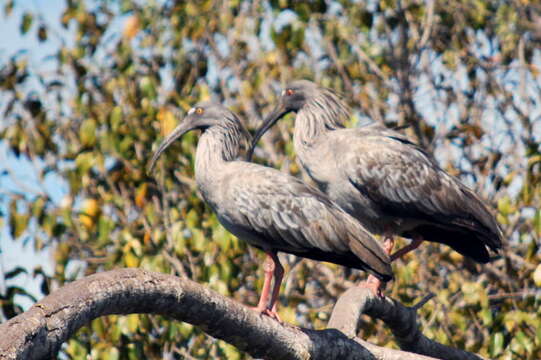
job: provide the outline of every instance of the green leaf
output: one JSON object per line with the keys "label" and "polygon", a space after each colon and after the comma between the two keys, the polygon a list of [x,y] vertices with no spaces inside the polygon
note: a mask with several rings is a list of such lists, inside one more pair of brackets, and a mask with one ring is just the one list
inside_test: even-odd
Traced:
{"label": "green leaf", "polygon": [[33,16],[31,13],[27,12],[26,11],[23,15],[22,20],[20,27],[20,31],[23,35],[27,33],[29,30],[33,22]]}
{"label": "green leaf", "polygon": [[39,218],[42,216],[44,208],[45,208],[46,201],[43,197],[39,196],[34,202],[33,201],[31,213],[34,218]]}
{"label": "green leaf", "polygon": [[534,216],[533,223],[533,227],[537,237],[541,237],[541,209],[537,210]]}
{"label": "green leaf", "polygon": [[104,246],[110,241],[110,235],[113,230],[115,227],[115,222],[105,216],[100,216],[98,223],[98,231],[99,235],[98,239],[98,243]]}
{"label": "green leaf", "polygon": [[492,326],[493,322],[492,310],[490,308],[486,307],[479,312],[479,314],[480,318],[485,326],[490,327],[488,326]]}
{"label": "green leaf", "polygon": [[498,209],[500,213],[504,216],[508,216],[516,211],[516,208],[512,206],[511,201],[511,199],[507,196],[504,197],[498,200]]}
{"label": "green leaf", "polygon": [[122,110],[120,106],[115,106],[111,112],[110,117],[110,119],[111,129],[116,132],[121,124],[122,120]]}
{"label": "green leaf", "polygon": [[233,346],[223,341],[218,341],[218,346],[225,356],[224,358],[231,360],[239,360],[241,359],[241,355],[237,349]]}
{"label": "green leaf", "polygon": [[503,349],[504,341],[504,337],[502,333],[498,332],[492,335],[491,344],[491,356],[496,356],[502,353]]}
{"label": "green leaf", "polygon": [[15,239],[19,238],[25,231],[28,225],[29,221],[30,218],[28,214],[12,213],[10,217],[10,230],[11,236]]}
{"label": "green leaf", "polygon": [[119,350],[115,347],[108,347],[103,355],[105,360],[119,360],[120,358],[120,354]]}
{"label": "green leaf", "polygon": [[6,17],[9,17],[12,13],[14,6],[14,0],[7,0],[4,6],[4,13]]}
{"label": "green leaf", "polygon": [[92,117],[83,121],[81,125],[79,134],[82,145],[86,147],[90,147],[94,145],[96,141],[96,130],[97,126],[96,122]]}
{"label": "green leaf", "polygon": [[91,152],[83,152],[76,157],[75,162],[76,166],[78,170],[81,174],[85,174],[94,166],[95,162],[95,157],[93,153]]}
{"label": "green leaf", "polygon": [[152,78],[148,76],[145,76],[141,78],[139,86],[144,96],[152,100],[154,100],[155,99],[157,95],[157,91],[154,82]]}
{"label": "green leaf", "polygon": [[534,282],[537,285],[535,286],[541,287],[541,264],[539,264],[536,268],[532,275]]}
{"label": "green leaf", "polygon": [[130,332],[135,333],[138,329],[140,326],[140,318],[138,314],[129,314],[131,315],[127,315],[127,325]]}
{"label": "green leaf", "polygon": [[101,318],[97,318],[91,322],[91,326],[93,333],[97,335],[99,338],[104,339],[106,338],[107,331],[106,330],[106,325],[103,323],[108,320]]}
{"label": "green leaf", "polygon": [[48,36],[47,27],[44,25],[40,25],[38,29],[38,34],[37,32],[38,40],[41,42],[43,42],[47,40]]}

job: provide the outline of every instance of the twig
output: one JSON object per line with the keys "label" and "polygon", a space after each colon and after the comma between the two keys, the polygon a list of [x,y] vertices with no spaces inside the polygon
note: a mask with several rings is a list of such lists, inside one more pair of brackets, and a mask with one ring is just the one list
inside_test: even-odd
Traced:
{"label": "twig", "polygon": [[411,307],[416,311],[418,310],[422,307],[429,301],[436,296],[434,295],[436,294],[430,293],[427,295],[415,305]]}
{"label": "twig", "polygon": [[[446,360],[478,360],[482,358],[475,354],[441,344],[429,339],[423,335],[417,323],[416,308],[407,307],[392,299],[386,297],[382,298],[375,296],[369,289],[356,286],[349,289],[338,299],[327,327],[339,329],[352,339],[359,331],[361,314],[365,314],[371,317],[383,320],[391,330],[402,350]],[[422,303],[428,301],[428,295],[417,306]]]}

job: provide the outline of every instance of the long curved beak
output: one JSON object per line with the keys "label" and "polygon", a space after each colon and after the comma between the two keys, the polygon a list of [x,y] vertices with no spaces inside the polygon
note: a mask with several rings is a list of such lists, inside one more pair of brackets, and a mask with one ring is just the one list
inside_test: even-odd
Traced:
{"label": "long curved beak", "polygon": [[262,136],[280,119],[290,112],[282,103],[279,103],[268,116],[264,119],[263,124],[256,132],[255,136],[253,137],[252,142],[247,154],[247,161],[251,161],[255,147]]}
{"label": "long curved beak", "polygon": [[159,156],[165,151],[167,147],[173,143],[176,140],[181,137],[186,133],[197,128],[197,124],[192,121],[187,120],[189,119],[183,119],[188,121],[182,121],[163,141],[153,156],[147,171],[147,175],[151,173]]}

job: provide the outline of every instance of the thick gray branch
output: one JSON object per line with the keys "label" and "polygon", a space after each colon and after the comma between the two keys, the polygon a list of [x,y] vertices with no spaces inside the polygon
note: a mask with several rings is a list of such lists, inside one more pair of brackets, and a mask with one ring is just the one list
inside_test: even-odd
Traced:
{"label": "thick gray branch", "polygon": [[41,301],[26,312],[0,325],[0,359],[47,359],[55,356],[63,343],[81,327],[98,317],[111,314],[122,314],[139,313],[160,314],[196,325],[210,335],[224,340],[255,357],[273,359],[430,359],[426,357],[396,350],[387,349],[349,338],[341,332],[334,329],[318,331],[298,328],[283,324],[261,315],[188,279],[137,269],[121,269],[93,275],[66,285]]}
{"label": "thick gray branch", "polygon": [[374,295],[366,288],[355,287],[347,290],[339,299],[336,304],[327,327],[338,329],[349,337],[354,338],[360,329],[361,321],[361,315],[365,314],[371,317],[383,320],[393,333],[402,350],[446,360],[482,360],[478,355],[444,345],[429,339],[423,335],[417,321],[416,309],[407,307],[392,299],[388,298],[381,299]]}

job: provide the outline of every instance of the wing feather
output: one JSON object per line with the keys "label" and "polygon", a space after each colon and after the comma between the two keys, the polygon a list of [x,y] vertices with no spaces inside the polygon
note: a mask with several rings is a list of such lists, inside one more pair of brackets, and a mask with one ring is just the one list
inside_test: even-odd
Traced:
{"label": "wing feather", "polygon": [[377,135],[368,132],[358,134],[355,151],[347,151],[343,161],[349,165],[344,167],[348,179],[363,195],[368,197],[386,213],[392,216],[426,220],[446,225],[468,226],[470,230],[482,233],[481,240],[495,250],[501,247],[501,232],[497,223],[484,204],[472,191],[440,168],[432,157],[416,145],[399,137]]}
{"label": "wing feather", "polygon": [[295,178],[282,173],[273,169],[257,167],[241,179],[237,178],[229,183],[227,192],[233,208],[238,210],[243,219],[237,219],[236,224],[243,221],[249,226],[249,231],[265,242],[261,247],[338,263],[367,270],[384,279],[389,279],[393,276],[389,257],[377,241],[363,228],[361,224],[332,202],[325,194]]}

